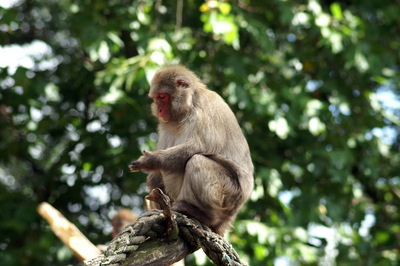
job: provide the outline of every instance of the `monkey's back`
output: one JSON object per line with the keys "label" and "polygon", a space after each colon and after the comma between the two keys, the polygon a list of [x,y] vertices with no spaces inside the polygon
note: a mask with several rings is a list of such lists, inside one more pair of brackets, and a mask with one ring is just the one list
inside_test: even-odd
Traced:
{"label": "monkey's back", "polygon": [[203,117],[207,121],[209,120],[214,121],[206,126],[207,130],[204,130],[204,125],[200,124],[197,125],[199,132],[202,132],[205,149],[209,152],[218,154],[230,159],[247,171],[252,175],[253,173],[253,165],[251,159],[249,147],[247,141],[244,136],[242,131],[234,114],[225,101],[216,92],[206,89],[205,90],[204,97],[202,97],[203,107]]}

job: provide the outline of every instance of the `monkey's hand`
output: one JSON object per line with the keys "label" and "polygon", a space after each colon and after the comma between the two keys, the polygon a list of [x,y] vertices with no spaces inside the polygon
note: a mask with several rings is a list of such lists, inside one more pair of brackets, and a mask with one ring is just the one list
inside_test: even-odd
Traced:
{"label": "monkey's hand", "polygon": [[146,170],[152,170],[153,168],[151,167],[153,164],[154,159],[153,152],[148,151],[144,150],[143,153],[144,155],[140,157],[135,161],[132,162],[129,166],[131,172],[136,172]]}
{"label": "monkey's hand", "polygon": [[141,167],[140,158],[137,160],[132,162],[129,166],[131,172],[137,172],[141,170],[142,169]]}

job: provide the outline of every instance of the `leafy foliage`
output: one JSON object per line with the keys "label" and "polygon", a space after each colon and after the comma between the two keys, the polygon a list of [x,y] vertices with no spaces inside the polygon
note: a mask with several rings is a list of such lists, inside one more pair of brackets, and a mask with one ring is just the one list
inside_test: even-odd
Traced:
{"label": "leafy foliage", "polygon": [[272,265],[278,261],[306,264],[334,263],[341,264],[394,265],[400,258],[400,227],[399,88],[400,6],[397,1],[249,1],[164,1],[98,0],[90,1],[18,0],[0,8],[0,124],[0,236],[0,260],[7,265],[66,265],[75,261],[72,255],[52,233],[46,223],[35,213],[38,202],[47,201],[59,209],[97,244],[110,240],[110,218],[119,207],[125,206],[141,212],[146,191],[145,174],[129,174],[127,165],[141,154],[141,149],[153,149],[157,138],[155,119],[150,116],[147,94],[149,81],[156,70],[164,64],[182,63],[195,70],[208,86],[222,95],[234,111],[248,140],[256,168],[254,193],[238,218],[228,240],[250,265]]}

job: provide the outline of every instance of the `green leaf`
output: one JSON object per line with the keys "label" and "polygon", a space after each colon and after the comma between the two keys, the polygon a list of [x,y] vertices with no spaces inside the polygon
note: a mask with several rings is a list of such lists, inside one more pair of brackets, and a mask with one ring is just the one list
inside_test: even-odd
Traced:
{"label": "green leaf", "polygon": [[341,7],[339,3],[336,2],[331,4],[330,9],[333,15],[337,20],[341,20],[343,17],[343,15]]}
{"label": "green leaf", "polygon": [[88,171],[90,171],[92,166],[91,163],[87,162],[86,161],[83,165],[83,170]]}
{"label": "green leaf", "polygon": [[223,15],[228,15],[230,13],[231,9],[231,5],[229,3],[223,2],[218,2],[218,5],[219,9]]}

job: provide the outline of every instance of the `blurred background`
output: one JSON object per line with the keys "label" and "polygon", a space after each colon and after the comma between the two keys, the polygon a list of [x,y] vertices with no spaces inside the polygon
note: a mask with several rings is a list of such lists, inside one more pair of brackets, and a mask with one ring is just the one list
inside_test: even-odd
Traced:
{"label": "blurred background", "polygon": [[[0,0],[0,265],[76,265],[78,261],[53,233],[36,211],[39,202],[47,201],[59,210],[95,244],[103,244],[111,239],[111,219],[120,208],[130,208],[138,215],[143,212],[143,199],[147,192],[144,173],[129,173],[128,164],[140,155],[142,149],[155,149],[157,120],[151,116],[147,94],[153,73],[166,64],[181,63],[194,70],[209,87],[221,94],[235,113],[250,146],[255,167],[255,187],[250,199],[238,216],[234,227],[227,237],[242,258],[251,265],[398,265],[400,260],[400,130],[400,0],[362,1],[273,0],[263,1],[241,0],[232,1],[91,0]],[[187,266],[209,263],[200,253],[186,260]]]}

